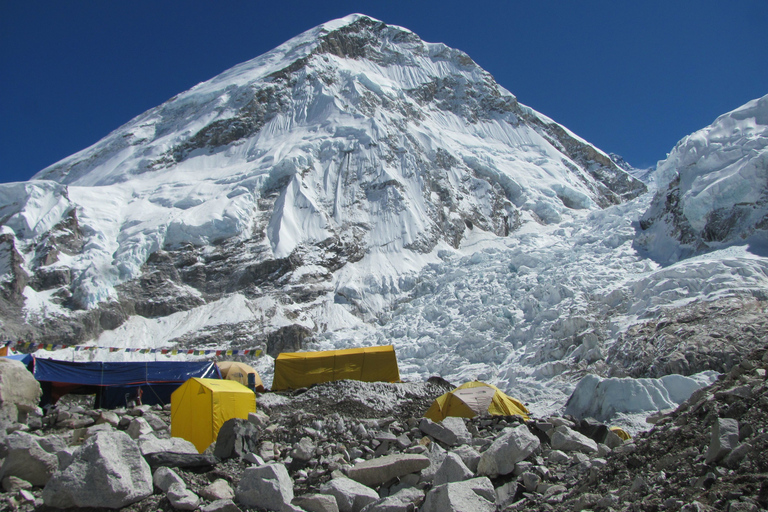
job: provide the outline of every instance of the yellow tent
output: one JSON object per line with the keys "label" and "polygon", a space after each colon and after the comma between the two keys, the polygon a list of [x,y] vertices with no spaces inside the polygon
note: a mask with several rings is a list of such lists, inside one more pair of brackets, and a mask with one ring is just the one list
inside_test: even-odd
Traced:
{"label": "yellow tent", "polygon": [[505,415],[520,415],[528,419],[529,410],[519,401],[510,397],[494,386],[478,381],[466,383],[451,391],[442,395],[435,400],[424,416],[436,422],[442,421],[445,417],[452,416],[471,418],[478,414]]}
{"label": "yellow tent", "polygon": [[233,361],[216,362],[224,379],[236,381],[248,387],[248,375],[253,373],[255,382],[255,391],[264,391],[263,382],[255,369],[245,363]]}
{"label": "yellow tent", "polygon": [[278,390],[300,388],[319,383],[347,379],[369,382],[383,381],[388,382],[398,382],[400,378],[394,347],[390,345],[329,351],[285,353],[280,353],[275,361],[275,370],[272,390]]}
{"label": "yellow tent", "polygon": [[171,394],[171,436],[183,438],[193,443],[201,454],[216,440],[220,427],[228,420],[234,418],[248,419],[248,413],[257,411],[254,392],[236,381],[215,379],[191,378]]}
{"label": "yellow tent", "polygon": [[6,345],[1,347],[0,348],[0,356],[5,356],[9,355],[8,352],[8,345]]}
{"label": "yellow tent", "polygon": [[625,441],[631,439],[631,437],[629,433],[628,433],[623,429],[619,427],[610,427],[610,430],[620,437],[621,439]]}

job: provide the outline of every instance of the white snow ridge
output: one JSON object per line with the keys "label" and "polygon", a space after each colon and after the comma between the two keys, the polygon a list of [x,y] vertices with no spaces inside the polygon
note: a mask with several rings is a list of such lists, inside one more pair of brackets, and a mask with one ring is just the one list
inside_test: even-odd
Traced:
{"label": "white snow ridge", "polygon": [[[29,182],[0,185],[0,284],[0,320],[8,338],[41,342],[123,347],[264,348],[269,355],[255,363],[269,386],[272,356],[282,350],[339,348],[394,343],[404,380],[421,380],[437,374],[457,383],[479,377],[523,398],[537,415],[561,409],[582,375],[629,376],[629,364],[608,356],[628,330],[698,303],[738,298],[763,304],[768,286],[766,239],[766,136],[768,96],[721,117],[710,127],[684,139],[658,167],[656,197],[606,154],[552,120],[523,105],[464,53],[439,43],[426,43],[409,30],[357,14],[321,25],[136,117],[98,142],[40,172]],[[120,352],[96,353],[89,357],[124,357]],[[70,348],[57,356],[84,357]]]}

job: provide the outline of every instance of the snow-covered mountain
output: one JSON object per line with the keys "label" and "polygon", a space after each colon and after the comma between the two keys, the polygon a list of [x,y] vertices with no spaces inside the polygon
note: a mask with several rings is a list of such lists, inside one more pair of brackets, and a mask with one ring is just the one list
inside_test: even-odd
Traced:
{"label": "snow-covered mountain", "polygon": [[[521,104],[465,54],[441,44],[426,43],[410,31],[356,14],[315,28],[144,113],[90,147],[38,173],[30,182],[0,185],[0,272],[3,276],[0,315],[6,338],[50,343],[81,342],[110,347],[180,347],[213,348],[263,346],[268,354],[303,348],[321,349],[385,343],[395,344],[404,379],[418,379],[437,374],[456,381],[477,377],[498,384],[548,409],[562,406],[576,379],[588,371],[602,375],[655,374],[649,365],[673,354],[675,347],[653,353],[657,339],[645,332],[664,318],[670,324],[703,299],[721,309],[725,301],[740,314],[764,314],[768,259],[737,245],[664,267],[635,241],[641,217],[652,202],[644,184],[620,168],[609,156],[550,119]],[[687,367],[672,357],[670,366],[688,374],[719,365],[692,357]],[[680,144],[658,172],[666,176],[686,151]],[[257,361],[268,385],[271,356]]]}

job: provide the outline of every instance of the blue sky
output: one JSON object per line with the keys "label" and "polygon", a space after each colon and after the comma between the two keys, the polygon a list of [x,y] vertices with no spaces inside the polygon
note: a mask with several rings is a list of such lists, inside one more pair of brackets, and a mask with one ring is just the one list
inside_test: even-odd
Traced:
{"label": "blue sky", "polygon": [[606,151],[619,153],[637,167],[651,166],[666,155],[680,138],[711,123],[716,117],[768,92],[768,3],[764,0],[713,1],[709,0],[583,1],[411,1],[361,2],[327,0],[271,2],[236,0],[28,1],[0,0],[0,182],[27,180],[39,170],[90,145],[139,114],[234,65],[260,55],[296,35],[323,22],[357,11],[412,30],[428,42],[441,42],[466,52],[526,105],[540,111]]}

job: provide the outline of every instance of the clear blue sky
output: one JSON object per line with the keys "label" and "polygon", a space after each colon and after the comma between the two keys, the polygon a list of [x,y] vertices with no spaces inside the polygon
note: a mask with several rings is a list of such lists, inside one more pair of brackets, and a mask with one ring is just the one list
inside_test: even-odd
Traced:
{"label": "clear blue sky", "polygon": [[413,30],[426,41],[441,42],[464,51],[524,103],[550,117],[606,151],[619,153],[638,168],[656,164],[682,137],[711,123],[718,116],[768,92],[768,2],[764,0],[650,0],[633,2],[612,0],[473,1],[294,1],[276,2],[233,0],[30,1],[0,0],[0,182],[27,180],[39,170],[95,142],[130,119],[230,67],[261,54],[309,28],[356,11]]}

